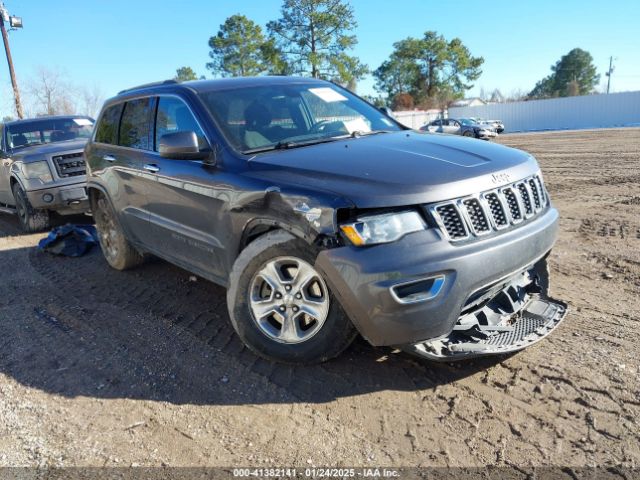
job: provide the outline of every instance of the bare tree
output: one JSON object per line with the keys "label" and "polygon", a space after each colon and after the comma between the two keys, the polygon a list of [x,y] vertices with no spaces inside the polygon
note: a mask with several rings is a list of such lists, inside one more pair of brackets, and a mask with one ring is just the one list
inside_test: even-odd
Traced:
{"label": "bare tree", "polygon": [[517,88],[512,90],[509,95],[506,96],[504,100],[506,102],[514,102],[523,101],[528,99],[528,94],[524,91],[521,89]]}
{"label": "bare tree", "polygon": [[77,112],[95,118],[104,100],[104,96],[102,91],[98,85],[94,84],[91,88],[87,87],[80,87],[80,107]]}
{"label": "bare tree", "polygon": [[34,78],[28,83],[27,92],[31,97],[34,109],[36,115],[74,114],[76,110],[75,102],[72,94],[73,88],[66,78],[65,74],[58,70],[44,67],[39,67]]}

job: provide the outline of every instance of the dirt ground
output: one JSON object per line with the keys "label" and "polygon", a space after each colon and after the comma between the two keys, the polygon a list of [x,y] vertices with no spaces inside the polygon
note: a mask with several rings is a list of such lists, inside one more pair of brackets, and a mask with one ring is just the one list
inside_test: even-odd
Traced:
{"label": "dirt ground", "polygon": [[555,335],[512,357],[455,364],[435,364],[358,341],[341,357],[321,366],[298,368],[271,364],[256,358],[240,344],[228,323],[224,290],[157,259],[128,273],[110,270],[98,249],[79,259],[55,258],[34,249],[40,235],[20,235],[14,219],[0,214],[0,466],[313,466],[400,466],[563,465],[580,466],[611,465],[640,467],[640,129],[599,130],[501,136],[499,142],[528,150],[539,159],[550,192],[562,215],[560,239],[551,257],[552,295],[570,303],[570,313]]}

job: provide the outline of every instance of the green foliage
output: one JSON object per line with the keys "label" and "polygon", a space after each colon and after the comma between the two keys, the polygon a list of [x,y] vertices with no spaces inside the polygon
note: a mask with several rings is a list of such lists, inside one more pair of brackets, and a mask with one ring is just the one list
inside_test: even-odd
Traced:
{"label": "green foliage", "polygon": [[373,73],[376,80],[376,88],[392,99],[401,94],[410,94],[416,103],[439,103],[462,97],[465,91],[473,87],[472,82],[479,78],[482,72],[481,66],[485,60],[481,57],[473,57],[468,49],[458,37],[448,41],[442,36],[433,31],[427,31],[422,38],[418,39],[410,37],[395,43],[393,54]]}
{"label": "green foliage", "polygon": [[548,76],[538,82],[534,88],[529,94],[529,98],[543,98],[560,97],[576,95],[586,95],[592,93],[600,78],[593,63],[593,59],[590,53],[579,48],[575,48],[562,57],[556,64],[551,67],[552,73]]}
{"label": "green foliage", "polygon": [[381,108],[386,106],[386,102],[384,98],[380,95],[376,96],[370,95],[363,95],[362,98],[378,108]]}
{"label": "green foliage", "polygon": [[268,23],[267,27],[270,34],[286,58],[294,73],[332,80],[354,89],[356,82],[368,73],[368,68],[359,61],[359,59],[346,53],[358,43],[356,37],[350,33],[357,25],[352,7],[343,0],[284,0],[280,19]]}
{"label": "green foliage", "polygon": [[174,80],[181,82],[196,80],[198,79],[198,77],[194,70],[190,67],[186,66],[185,67],[181,67],[176,70],[176,75],[174,78]]}
{"label": "green foliage", "polygon": [[209,42],[211,62],[207,64],[207,68],[211,70],[214,75],[226,76],[253,76],[265,73],[281,74],[286,72],[288,68],[278,49],[273,41],[266,39],[260,26],[245,16],[237,14],[226,19],[225,23],[221,25],[217,35],[210,38]]}

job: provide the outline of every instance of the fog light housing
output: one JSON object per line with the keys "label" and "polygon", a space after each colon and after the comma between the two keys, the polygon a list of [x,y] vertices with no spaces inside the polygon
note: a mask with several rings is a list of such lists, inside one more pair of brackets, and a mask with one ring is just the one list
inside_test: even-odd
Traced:
{"label": "fog light housing", "polygon": [[445,275],[436,275],[436,276],[403,283],[395,285],[390,289],[392,297],[399,303],[404,304],[413,304],[431,300],[438,296],[442,290],[445,282]]}
{"label": "fog light housing", "polygon": [[54,196],[53,195],[49,193],[45,193],[42,197],[42,200],[46,203],[50,203],[54,200]]}

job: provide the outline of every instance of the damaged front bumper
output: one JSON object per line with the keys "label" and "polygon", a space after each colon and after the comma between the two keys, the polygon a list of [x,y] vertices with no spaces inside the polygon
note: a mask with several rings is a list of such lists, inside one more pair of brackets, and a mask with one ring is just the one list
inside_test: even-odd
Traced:
{"label": "damaged front bumper", "polygon": [[548,288],[548,276],[546,261],[543,259],[531,268],[478,292],[473,296],[451,332],[445,337],[401,347],[405,351],[431,360],[442,361],[452,361],[490,355],[512,353],[530,346],[548,336],[559,325],[566,315],[567,307],[565,303],[549,298],[546,293]]}

